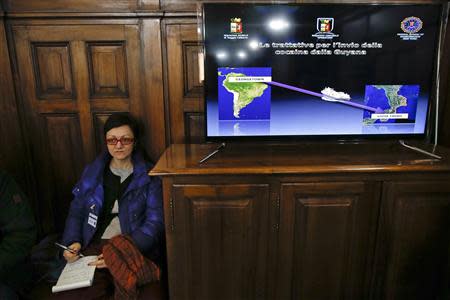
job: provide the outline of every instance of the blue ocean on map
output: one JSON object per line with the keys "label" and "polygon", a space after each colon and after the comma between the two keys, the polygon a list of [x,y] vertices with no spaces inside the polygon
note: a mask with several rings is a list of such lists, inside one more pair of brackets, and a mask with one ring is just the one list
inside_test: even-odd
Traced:
{"label": "blue ocean on map", "polygon": [[262,67],[240,67],[236,68],[226,67],[218,68],[218,100],[219,120],[269,120],[271,111],[271,88],[269,84],[261,96],[255,98],[246,106],[239,110],[239,118],[234,117],[233,102],[233,93],[227,90],[223,85],[223,83],[228,73],[236,73],[243,74],[246,76],[271,76],[272,72],[272,68]]}
{"label": "blue ocean on map", "polygon": [[[416,118],[416,113],[420,87],[419,85],[366,85],[365,92],[365,105],[375,108],[380,108],[386,112],[393,109],[390,103],[395,103],[399,101],[399,99],[406,100],[406,106],[399,106],[393,111],[388,113],[408,114],[408,119],[392,119],[382,120],[378,119],[374,120],[373,124],[400,123],[414,123]],[[370,120],[372,112],[365,110],[363,117],[365,121]],[[399,89],[395,95],[388,95],[387,90],[390,88]],[[389,99],[389,97],[399,97],[396,99]]]}

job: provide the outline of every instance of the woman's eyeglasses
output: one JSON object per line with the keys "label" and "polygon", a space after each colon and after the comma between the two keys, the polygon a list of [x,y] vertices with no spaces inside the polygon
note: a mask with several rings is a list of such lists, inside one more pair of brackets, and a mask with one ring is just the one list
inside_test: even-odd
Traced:
{"label": "woman's eyeglasses", "polygon": [[134,138],[132,137],[123,137],[119,138],[113,137],[112,138],[108,138],[106,139],[106,143],[109,145],[115,145],[119,142],[123,145],[128,145],[134,143]]}

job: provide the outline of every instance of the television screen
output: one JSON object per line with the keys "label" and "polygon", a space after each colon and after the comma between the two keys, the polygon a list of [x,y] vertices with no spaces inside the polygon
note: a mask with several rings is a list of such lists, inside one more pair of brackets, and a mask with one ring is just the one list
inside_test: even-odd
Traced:
{"label": "television screen", "polygon": [[351,137],[397,136],[402,137],[425,136],[430,99],[433,89],[442,5],[436,4],[269,4],[205,3],[203,9],[203,27],[205,54],[205,89],[206,139],[240,137],[310,137],[329,136],[342,138]]}

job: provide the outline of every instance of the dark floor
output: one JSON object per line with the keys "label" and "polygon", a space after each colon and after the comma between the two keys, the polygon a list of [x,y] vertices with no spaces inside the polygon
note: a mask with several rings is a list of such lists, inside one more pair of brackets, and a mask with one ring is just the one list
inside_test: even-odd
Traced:
{"label": "dark floor", "polygon": [[52,292],[51,291],[52,284],[44,282],[42,282],[34,287],[27,298],[27,300],[41,300],[50,299],[51,297]]}

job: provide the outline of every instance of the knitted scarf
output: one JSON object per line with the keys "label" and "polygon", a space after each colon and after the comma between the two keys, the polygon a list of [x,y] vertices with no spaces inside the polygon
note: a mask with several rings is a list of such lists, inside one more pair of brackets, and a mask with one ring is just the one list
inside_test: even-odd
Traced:
{"label": "knitted scarf", "polygon": [[137,299],[138,295],[138,287],[159,280],[160,278],[160,271],[156,264],[142,255],[129,236],[125,235],[119,235],[109,240],[103,247],[103,254],[105,262],[114,279],[115,290],[114,295],[114,300]]}

